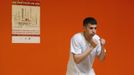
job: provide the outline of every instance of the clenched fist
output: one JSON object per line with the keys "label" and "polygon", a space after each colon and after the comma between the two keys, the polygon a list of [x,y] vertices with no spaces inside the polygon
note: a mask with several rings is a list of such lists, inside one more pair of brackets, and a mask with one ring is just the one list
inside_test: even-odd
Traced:
{"label": "clenched fist", "polygon": [[94,49],[97,45],[97,41],[95,39],[91,39],[90,42],[90,43]]}
{"label": "clenched fist", "polygon": [[101,45],[104,46],[106,42],[102,37],[100,40]]}

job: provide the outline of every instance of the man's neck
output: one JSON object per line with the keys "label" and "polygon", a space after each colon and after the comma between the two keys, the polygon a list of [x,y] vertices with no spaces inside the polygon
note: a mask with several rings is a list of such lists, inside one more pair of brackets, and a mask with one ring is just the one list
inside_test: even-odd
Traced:
{"label": "man's neck", "polygon": [[89,35],[85,32],[83,32],[85,38],[89,43],[90,41],[92,38],[93,37],[87,36]]}

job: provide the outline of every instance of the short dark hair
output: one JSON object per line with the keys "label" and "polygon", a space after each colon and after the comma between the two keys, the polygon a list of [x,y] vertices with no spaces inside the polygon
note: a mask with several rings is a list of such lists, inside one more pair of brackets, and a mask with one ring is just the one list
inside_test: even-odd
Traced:
{"label": "short dark hair", "polygon": [[83,21],[83,26],[85,27],[89,24],[96,25],[97,23],[96,19],[92,17],[86,17]]}

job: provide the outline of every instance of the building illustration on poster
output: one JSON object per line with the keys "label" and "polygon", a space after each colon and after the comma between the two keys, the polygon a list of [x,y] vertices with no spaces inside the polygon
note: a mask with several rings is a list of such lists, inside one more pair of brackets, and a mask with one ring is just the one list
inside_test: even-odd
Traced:
{"label": "building illustration on poster", "polygon": [[38,0],[12,0],[12,43],[40,43],[40,1]]}

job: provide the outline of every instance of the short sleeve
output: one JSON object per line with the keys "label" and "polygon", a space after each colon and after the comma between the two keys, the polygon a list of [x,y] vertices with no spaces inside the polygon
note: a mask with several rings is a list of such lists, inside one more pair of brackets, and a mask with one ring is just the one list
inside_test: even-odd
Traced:
{"label": "short sleeve", "polygon": [[71,45],[70,50],[71,48],[71,53],[77,54],[81,54],[81,47],[79,42],[77,38],[72,38],[71,41]]}

